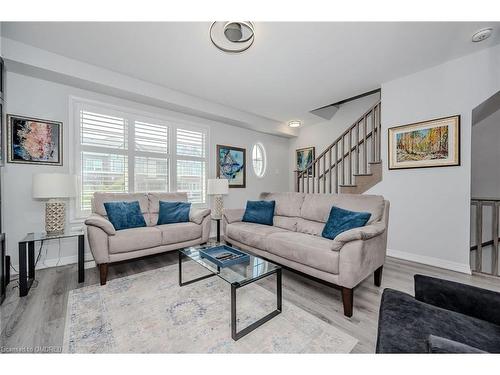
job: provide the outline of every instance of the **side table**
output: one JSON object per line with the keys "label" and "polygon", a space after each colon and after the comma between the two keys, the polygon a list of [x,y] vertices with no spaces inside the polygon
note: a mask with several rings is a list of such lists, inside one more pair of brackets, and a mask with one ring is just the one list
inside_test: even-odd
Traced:
{"label": "side table", "polygon": [[20,297],[26,296],[30,289],[35,278],[35,242],[47,241],[55,239],[67,238],[74,237],[78,237],[78,282],[80,283],[84,282],[84,231],[67,231],[59,234],[35,233],[28,233],[19,243],[19,293]]}

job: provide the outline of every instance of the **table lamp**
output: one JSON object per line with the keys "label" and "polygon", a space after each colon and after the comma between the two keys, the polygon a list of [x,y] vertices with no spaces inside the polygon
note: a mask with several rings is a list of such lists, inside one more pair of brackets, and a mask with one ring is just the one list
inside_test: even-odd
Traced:
{"label": "table lamp", "polygon": [[33,175],[32,188],[33,198],[38,199],[47,199],[45,211],[45,229],[48,235],[53,235],[63,233],[65,224],[65,202],[61,199],[74,197],[76,194],[76,176],[62,173],[40,173]]}
{"label": "table lamp", "polygon": [[215,196],[214,198],[215,202],[214,210],[212,216],[215,219],[222,219],[223,203],[223,195],[227,195],[229,191],[228,179],[222,179],[216,178],[218,179],[209,179],[208,182],[207,194]]}

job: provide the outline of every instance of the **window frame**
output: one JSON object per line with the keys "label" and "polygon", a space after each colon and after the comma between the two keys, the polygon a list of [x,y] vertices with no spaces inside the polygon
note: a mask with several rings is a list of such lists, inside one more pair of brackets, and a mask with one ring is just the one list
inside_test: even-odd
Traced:
{"label": "window frame", "polygon": [[[128,180],[126,186],[129,193],[135,192],[135,158],[139,156],[167,159],[168,176],[167,191],[173,192],[177,190],[177,160],[197,160],[205,163],[204,180],[202,187],[202,203],[193,203],[193,207],[208,207],[208,201],[206,191],[207,180],[210,174],[210,128],[206,125],[193,122],[178,117],[142,111],[98,101],[78,97],[70,96],[69,115],[70,119],[69,140],[74,147],[74,152],[70,153],[70,173],[76,175],[78,180],[78,192],[75,199],[71,199],[69,217],[70,223],[82,223],[91,211],[82,211],[80,205],[81,180],[82,174],[81,155],[82,151],[117,154],[124,155],[126,159]],[[126,139],[127,149],[122,149],[81,145],[80,113],[82,109],[90,110],[107,115],[122,117],[126,120]],[[167,126],[168,131],[167,153],[147,151],[139,151],[135,149],[134,122],[151,122],[155,124]],[[178,128],[205,133],[204,157],[187,156],[176,156],[176,134]]]}
{"label": "window frame", "polygon": [[[265,176],[267,169],[267,154],[264,145],[260,142],[256,142],[252,147],[251,153],[252,169],[256,177],[261,178]],[[262,172],[259,176],[256,171],[254,164],[254,160],[253,153],[255,148],[260,148],[262,155],[262,164],[263,164],[262,168]]]}

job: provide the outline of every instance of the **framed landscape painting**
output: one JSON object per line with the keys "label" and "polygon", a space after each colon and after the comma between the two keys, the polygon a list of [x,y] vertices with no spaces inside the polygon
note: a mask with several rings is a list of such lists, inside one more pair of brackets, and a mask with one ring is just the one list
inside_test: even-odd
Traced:
{"label": "framed landscape painting", "polygon": [[[305,148],[297,149],[296,152],[296,170],[300,172],[305,170],[305,169],[315,158],[315,147],[307,147]],[[311,166],[309,169],[309,176],[313,176],[313,169]]]}
{"label": "framed landscape painting", "polygon": [[460,115],[448,117],[400,126],[389,129],[389,140],[388,144],[389,150],[389,169],[422,168],[433,167],[456,166],[460,165]]}
{"label": "framed landscape painting", "polygon": [[246,149],[231,146],[217,145],[217,149],[216,153],[217,157],[217,178],[224,178],[228,180],[229,188],[246,188]]}
{"label": "framed landscape painting", "polygon": [[7,162],[12,163],[37,164],[62,166],[62,122],[39,119],[15,115],[7,115],[7,125],[8,155]]}

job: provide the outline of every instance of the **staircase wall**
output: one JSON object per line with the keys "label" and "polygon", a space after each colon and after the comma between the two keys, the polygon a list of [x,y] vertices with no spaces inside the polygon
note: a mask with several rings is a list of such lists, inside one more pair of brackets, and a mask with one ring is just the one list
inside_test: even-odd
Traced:
{"label": "staircase wall", "polygon": [[331,120],[327,121],[323,121],[313,125],[306,125],[299,130],[298,136],[290,141],[289,157],[290,163],[289,183],[290,191],[294,191],[294,185],[293,172],[296,168],[295,163],[295,150],[301,148],[315,146],[317,156],[327,147],[372,106],[376,104],[380,99],[380,94],[378,93],[372,95],[364,97],[354,101],[343,104],[335,114]]}

